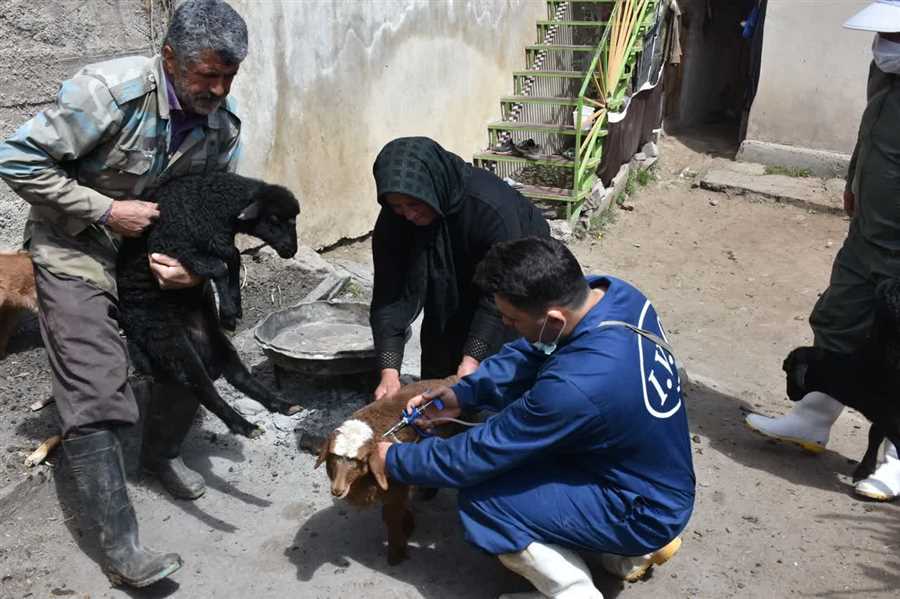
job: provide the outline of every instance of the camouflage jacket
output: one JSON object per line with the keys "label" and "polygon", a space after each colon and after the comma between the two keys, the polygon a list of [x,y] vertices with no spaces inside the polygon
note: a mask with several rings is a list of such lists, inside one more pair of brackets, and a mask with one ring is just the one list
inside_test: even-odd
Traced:
{"label": "camouflage jacket", "polygon": [[178,148],[170,148],[170,110],[161,57],[125,57],[85,67],[60,86],[55,105],[35,115],[0,146],[0,175],[31,207],[24,238],[36,263],[55,273],[81,278],[115,295],[115,264],[120,238],[99,223],[114,199],[149,199],[154,189],[170,177],[215,170],[233,170],[239,153],[240,123],[229,100],[223,107],[209,115],[205,124],[192,130]]}

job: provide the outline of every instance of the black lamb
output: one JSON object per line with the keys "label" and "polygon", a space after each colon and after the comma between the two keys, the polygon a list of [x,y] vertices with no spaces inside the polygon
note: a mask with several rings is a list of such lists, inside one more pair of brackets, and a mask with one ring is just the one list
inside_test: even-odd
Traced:
{"label": "black lamb", "polygon": [[800,401],[808,392],[817,391],[826,393],[845,405],[857,410],[871,422],[866,453],[853,473],[854,482],[864,479],[875,471],[878,448],[886,436],[896,447],[900,447],[900,401],[897,396],[900,389],[900,280],[886,279],[876,286],[876,313],[871,338],[865,349],[855,354],[841,354],[815,347],[799,347],[790,352],[783,364],[787,380],[787,394],[792,401]]}
{"label": "black lamb", "polygon": [[[242,362],[221,326],[234,330],[237,317],[241,317],[240,290],[240,254],[234,244],[235,233],[245,233],[266,242],[283,258],[293,257],[297,250],[296,218],[299,213],[299,202],[287,188],[230,173],[217,172],[176,178],[162,185],[151,197],[159,206],[159,220],[144,236],[124,241],[118,260],[119,321],[128,338],[131,357],[137,368],[153,375],[157,379],[190,386],[205,407],[215,414],[235,433],[250,437],[257,437],[263,431],[242,417],[221,398],[212,383],[222,375],[236,388],[270,410],[289,414],[299,409],[258,382]],[[185,289],[161,290],[150,270],[147,253],[161,253],[176,258],[192,273],[209,279],[218,291],[219,311],[210,284]]]}

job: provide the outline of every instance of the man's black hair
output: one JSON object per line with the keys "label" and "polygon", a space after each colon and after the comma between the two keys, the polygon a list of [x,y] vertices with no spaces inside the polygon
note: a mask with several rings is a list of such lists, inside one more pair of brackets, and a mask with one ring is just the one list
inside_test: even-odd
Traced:
{"label": "man's black hair", "polygon": [[544,312],[550,306],[577,308],[583,305],[589,292],[589,288],[577,260],[564,244],[552,238],[527,237],[520,239],[496,243],[487,253],[476,269],[475,283],[485,292],[498,294],[517,308],[534,313]]}

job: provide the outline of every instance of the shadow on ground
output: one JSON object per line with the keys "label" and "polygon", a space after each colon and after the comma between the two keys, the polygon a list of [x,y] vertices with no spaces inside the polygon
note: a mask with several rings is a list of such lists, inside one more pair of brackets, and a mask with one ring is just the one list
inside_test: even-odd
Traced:
{"label": "shadow on ground", "polygon": [[[423,597],[436,599],[448,597],[494,598],[501,593],[533,590],[528,582],[503,567],[497,559],[482,552],[465,542],[456,511],[456,492],[442,490],[433,500],[415,503],[416,528],[412,535],[408,559],[395,567],[387,564],[386,533],[380,515],[380,507],[359,511],[335,499],[334,504],[317,512],[301,523],[292,544],[284,553],[297,570],[297,580],[307,582],[324,573],[339,574],[349,568],[363,567],[380,573],[415,588]],[[586,556],[594,575],[595,583],[607,598],[617,597],[623,587],[622,583],[603,572],[593,556]],[[366,582],[356,582],[361,587],[344,589],[345,596],[366,594]]]}
{"label": "shadow on ground", "polygon": [[831,492],[847,494],[852,492],[852,487],[841,482],[836,475],[850,475],[855,462],[831,450],[814,455],[793,446],[771,440],[749,429],[744,422],[745,416],[754,411],[749,403],[693,381],[685,390],[691,433],[707,438],[710,447],[747,468],[763,471],[783,479],[798,487],[811,487]]}

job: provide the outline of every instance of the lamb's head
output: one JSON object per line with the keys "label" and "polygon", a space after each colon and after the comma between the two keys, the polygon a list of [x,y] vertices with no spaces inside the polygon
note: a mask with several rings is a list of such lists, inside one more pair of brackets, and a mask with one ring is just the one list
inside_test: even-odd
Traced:
{"label": "lamb's head", "polygon": [[[342,499],[347,496],[355,482],[369,473],[369,457],[376,447],[376,441],[372,428],[362,420],[350,419],[341,424],[329,437],[323,445],[315,465],[317,469],[324,461],[331,484],[332,495]],[[386,490],[387,486],[386,480],[378,480],[379,485]]]}
{"label": "lamb's head", "polygon": [[782,367],[786,375],[786,381],[787,395],[791,401],[800,401],[807,393],[817,389],[810,389],[806,379],[810,366],[823,359],[824,351],[814,347],[798,347],[790,352],[784,361]]}
{"label": "lamb's head", "polygon": [[289,258],[295,255],[298,247],[296,219],[299,213],[299,202],[290,190],[279,185],[262,184],[253,195],[251,203],[238,215],[237,231],[255,237],[267,243],[283,258]]}

